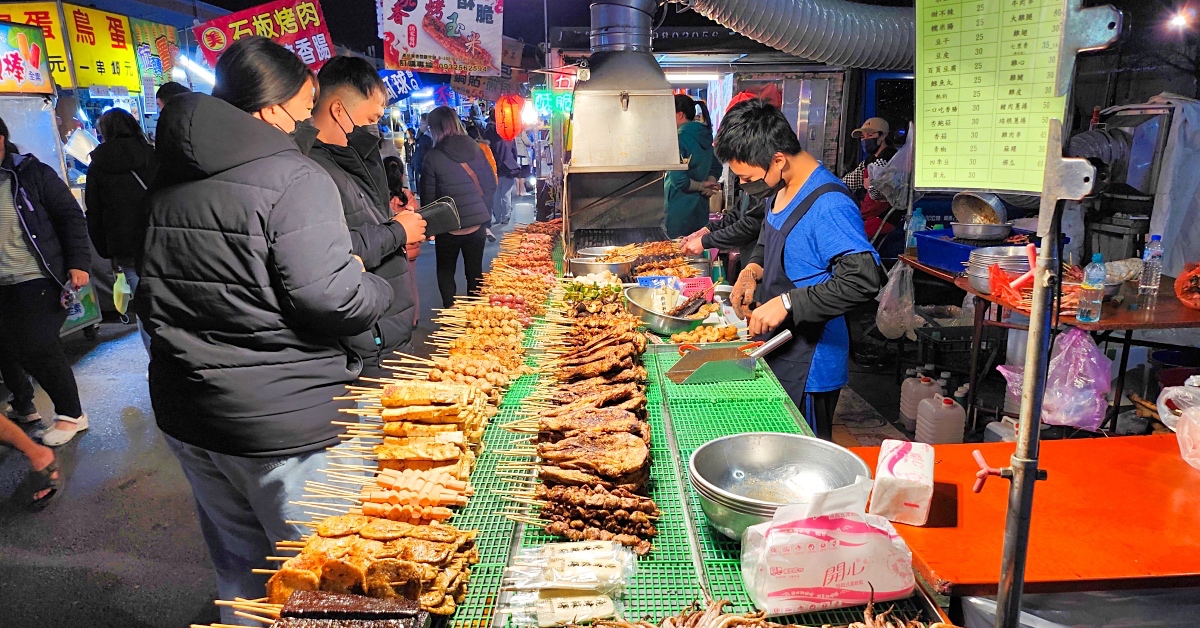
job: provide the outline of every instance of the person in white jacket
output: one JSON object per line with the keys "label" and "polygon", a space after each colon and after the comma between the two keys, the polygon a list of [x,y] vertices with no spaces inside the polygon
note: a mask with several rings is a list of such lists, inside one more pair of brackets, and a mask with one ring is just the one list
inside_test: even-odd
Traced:
{"label": "person in white jacket", "polygon": [[520,173],[517,179],[517,192],[518,196],[525,196],[535,190],[527,190],[527,179],[531,176],[533,161],[532,157],[535,145],[532,129],[526,128],[515,137],[515,146],[517,153],[517,158],[520,169]]}

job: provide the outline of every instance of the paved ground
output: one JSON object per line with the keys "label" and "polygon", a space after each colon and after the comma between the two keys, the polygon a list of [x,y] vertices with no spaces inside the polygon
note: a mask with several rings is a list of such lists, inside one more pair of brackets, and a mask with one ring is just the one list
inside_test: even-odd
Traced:
{"label": "paved ground", "polygon": [[[68,342],[83,400],[91,419],[91,429],[58,452],[67,483],[62,495],[44,512],[29,515],[20,506],[30,494],[21,483],[29,466],[16,450],[0,447],[0,626],[5,628],[100,627],[129,628],[156,627],[175,628],[218,620],[212,603],[215,585],[195,517],[190,490],[175,459],[166,448],[153,421],[145,377],[147,359],[134,327],[106,322],[95,343],[76,335]],[[846,395],[842,405],[847,434],[868,442],[881,431],[871,426],[880,421],[874,399],[888,400],[873,380],[887,378],[865,374],[862,381],[871,393],[871,404],[858,395]],[[415,340],[418,345],[433,328],[430,309],[440,306],[434,274],[433,250],[429,245],[416,264],[423,317]],[[532,205],[521,203],[516,219],[528,222],[532,217]],[[51,404],[41,393],[37,406],[48,413]],[[488,246],[489,258],[495,254],[497,245]]]}

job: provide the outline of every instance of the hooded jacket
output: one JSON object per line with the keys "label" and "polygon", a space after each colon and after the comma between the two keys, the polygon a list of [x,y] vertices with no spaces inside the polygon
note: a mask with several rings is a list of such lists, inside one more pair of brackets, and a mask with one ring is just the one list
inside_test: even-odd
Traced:
{"label": "hooded jacket", "polygon": [[[467,135],[452,135],[446,137],[427,153],[423,162],[420,186],[421,202],[427,204],[445,196],[453,197],[460,216],[460,223],[463,228],[487,224],[491,219],[491,212],[497,181],[492,170],[479,145]],[[478,188],[464,168],[464,165],[472,170],[479,184]]]}
{"label": "hooded jacket", "polygon": [[153,182],[158,167],[153,146],[134,138],[122,137],[101,144],[92,152],[85,191],[89,235],[96,250],[104,259],[135,260],[140,258],[146,229],[146,211],[144,206],[148,186]]}
{"label": "hooded jacket", "polygon": [[394,351],[410,349],[415,305],[408,276],[411,271],[406,252],[407,235],[402,225],[392,220],[383,161],[377,143],[374,150],[328,144],[317,139],[315,126],[304,125],[301,132],[295,135],[300,150],[324,168],[337,186],[347,226],[350,231],[352,252],[361,258],[367,270],[386,280],[392,288],[394,296],[390,305],[373,328],[348,340],[351,347],[377,375],[384,359],[390,357]]}
{"label": "hooded jacket", "polygon": [[689,191],[690,181],[704,181],[709,177],[720,178],[721,167],[713,152],[713,140],[711,128],[693,119],[679,127],[678,134],[680,155],[689,167],[684,171],[667,171],[665,179],[666,229],[668,236],[672,238],[688,235],[706,226],[709,213],[709,199],[698,192]]}
{"label": "hooded jacket", "polygon": [[91,251],[89,247],[86,218],[66,183],[52,167],[41,162],[33,154],[6,154],[0,166],[16,182],[13,186],[14,204],[32,251],[42,269],[61,287],[69,280],[67,270],[72,269],[87,271],[91,268]]}
{"label": "hooded jacket", "polygon": [[220,453],[252,457],[290,456],[335,445],[339,429],[331,424],[341,404],[333,401],[357,375],[362,365],[338,340],[371,329],[390,302],[393,293],[385,280],[365,271],[350,255],[351,243],[335,185],[325,170],[303,155],[290,137],[223,101],[200,93],[177,96],[159,121],[156,151],[161,165],[148,202],[148,226],[139,289],[134,301],[151,337],[150,392],[157,423],[165,433],[186,443]]}

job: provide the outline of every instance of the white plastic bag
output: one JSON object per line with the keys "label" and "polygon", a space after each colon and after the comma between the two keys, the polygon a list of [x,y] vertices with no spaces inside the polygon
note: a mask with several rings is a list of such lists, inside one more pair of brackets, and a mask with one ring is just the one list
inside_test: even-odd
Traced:
{"label": "white plastic bag", "polygon": [[[1157,403],[1160,420],[1168,427],[1176,432],[1181,456],[1188,464],[1200,471],[1200,376],[1193,376],[1188,378],[1184,386],[1170,387],[1163,389],[1158,398]],[[1177,415],[1171,405],[1181,413]]]}
{"label": "white plastic bag", "polygon": [[909,596],[914,588],[911,551],[884,517],[864,513],[873,482],[860,476],[854,485],[816,495],[809,503],[791,505],[778,509],[772,521],[750,527],[743,535],[741,565],[745,587],[755,605],[769,616],[811,612],[865,604],[871,599],[873,587],[875,602],[899,599]]}
{"label": "white plastic bag", "polygon": [[[1046,424],[1072,427],[1095,432],[1104,419],[1108,406],[1106,395],[1112,386],[1109,377],[1112,362],[1098,348],[1087,332],[1073,327],[1057,340],[1049,363],[1041,419]],[[996,367],[1007,379],[1009,393],[1020,399],[1023,382],[1023,366],[1003,366]]]}
{"label": "white plastic bag", "polygon": [[878,298],[880,303],[877,313],[876,324],[881,334],[890,339],[897,339],[906,334],[910,340],[915,340],[915,328],[919,325],[914,322],[915,315],[912,279],[913,271],[909,265],[899,261],[888,273],[888,281]]}

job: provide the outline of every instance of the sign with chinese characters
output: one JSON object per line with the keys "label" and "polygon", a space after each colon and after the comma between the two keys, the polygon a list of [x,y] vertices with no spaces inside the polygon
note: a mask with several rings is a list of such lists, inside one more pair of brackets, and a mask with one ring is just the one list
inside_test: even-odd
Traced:
{"label": "sign with chinese characters", "polygon": [[531,91],[531,99],[537,112],[541,116],[549,116],[555,113],[560,113],[570,117],[573,110],[573,91],[561,91],[542,88],[536,88]]}
{"label": "sign with chinese characters", "polygon": [[501,71],[504,0],[383,0],[384,61],[387,69],[412,70],[435,73],[485,76],[498,76]]}
{"label": "sign with chinese characters", "polygon": [[0,24],[0,93],[11,94],[52,94],[54,89],[42,30],[36,27],[10,24]]}
{"label": "sign with chinese characters", "polygon": [[528,73],[520,70],[516,70],[504,65],[499,76],[456,75],[451,78],[451,85],[455,91],[466,98],[481,99],[494,102],[503,95],[520,92],[521,85],[528,80]]}
{"label": "sign with chinese characters", "polygon": [[334,55],[334,45],[330,35],[318,0],[278,0],[227,15],[193,27],[193,31],[206,60],[211,66],[215,66],[218,56],[235,41],[245,36],[256,35],[266,37],[291,50],[315,71]]}
{"label": "sign with chinese characters", "polygon": [[422,85],[417,73],[409,71],[385,70],[378,71],[380,76],[386,86],[389,105],[408,98],[412,93],[421,89]]}
{"label": "sign with chinese characters", "polygon": [[45,43],[44,52],[51,70],[53,81],[62,88],[70,88],[75,87],[68,66],[63,29],[56,4],[52,2],[36,2],[34,3],[7,3],[0,5],[0,21],[36,26],[42,30]]}
{"label": "sign with chinese characters", "polygon": [[130,92],[140,92],[142,88],[130,23],[127,17],[95,9],[63,4],[63,11],[66,18],[66,30],[77,81],[82,88],[96,85],[125,88]]}
{"label": "sign with chinese characters", "polygon": [[916,140],[915,187],[929,189],[975,189],[1037,193],[1042,191],[1049,120],[1064,116],[1065,98],[1055,96],[1059,41],[1063,18],[1060,0],[917,0],[916,112],[917,124]]}
{"label": "sign with chinese characters", "polygon": [[133,41],[142,79],[151,78],[154,89],[170,81],[175,57],[179,52],[177,33],[175,27],[134,18],[130,18]]}

